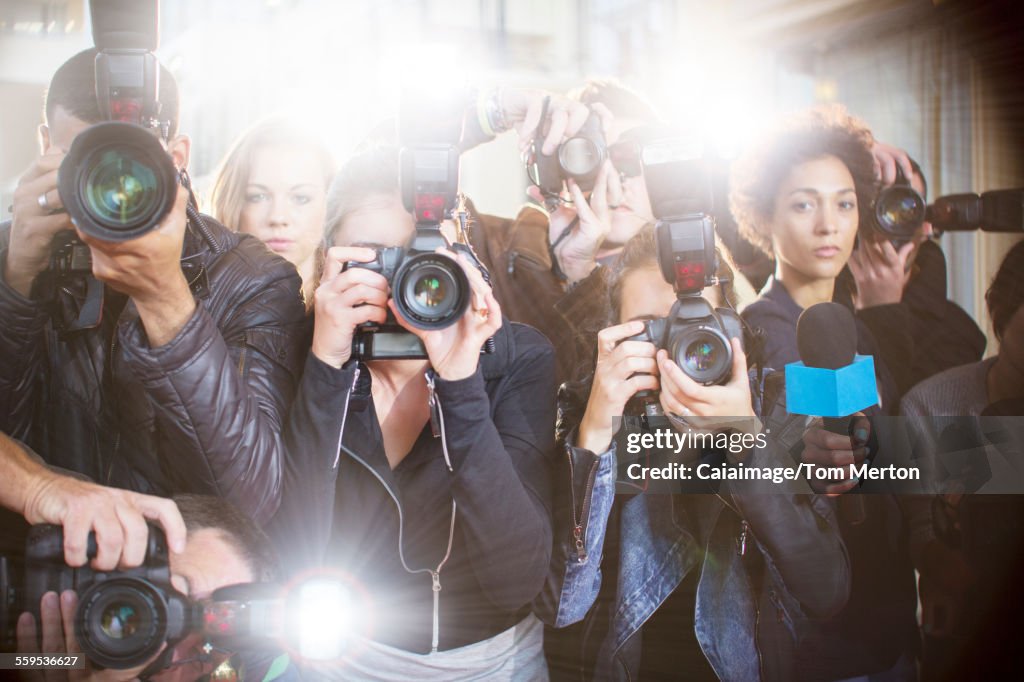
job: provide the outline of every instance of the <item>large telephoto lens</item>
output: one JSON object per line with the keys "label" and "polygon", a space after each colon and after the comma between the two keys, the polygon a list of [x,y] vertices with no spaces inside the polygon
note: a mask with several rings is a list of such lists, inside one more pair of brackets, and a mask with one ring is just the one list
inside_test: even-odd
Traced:
{"label": "large telephoto lens", "polygon": [[177,189],[177,174],[169,156],[155,135],[143,127],[128,123],[108,122],[91,126],[76,137],[58,172],[58,188],[62,199],[74,223],[82,232],[105,241],[120,242],[140,237],[158,226],[173,206]]}
{"label": "large telephoto lens", "polygon": [[732,350],[728,341],[720,331],[707,327],[686,328],[671,340],[669,351],[671,356],[687,376],[696,382],[705,385],[720,384],[728,381],[732,363]]}
{"label": "large telephoto lens", "polygon": [[76,633],[84,654],[91,660],[105,668],[126,669],[141,665],[154,656],[168,636],[168,606],[162,595],[147,582],[138,578],[122,577],[95,583],[81,597],[76,619]]}
{"label": "large telephoto lens", "polygon": [[913,188],[903,185],[894,185],[883,190],[879,193],[875,206],[875,223],[878,230],[883,234],[891,239],[908,240],[912,239],[914,234],[922,224],[925,218],[926,208],[923,198]]}
{"label": "large telephoto lens", "polygon": [[455,323],[466,310],[469,300],[470,286],[464,271],[457,261],[445,255],[436,253],[420,253],[406,260],[396,273],[393,285],[393,296],[398,310],[408,322],[420,329],[441,329]]}

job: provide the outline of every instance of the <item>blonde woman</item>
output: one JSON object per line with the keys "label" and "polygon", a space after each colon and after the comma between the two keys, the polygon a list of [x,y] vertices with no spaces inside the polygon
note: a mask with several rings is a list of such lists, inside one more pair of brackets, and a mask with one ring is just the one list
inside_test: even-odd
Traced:
{"label": "blonde woman", "polygon": [[302,279],[303,296],[309,304],[314,286],[313,278],[326,210],[326,194],[335,170],[334,160],[322,141],[298,129],[284,119],[275,118],[259,123],[241,136],[221,163],[212,193],[212,211],[214,216],[230,229],[258,237],[273,251],[294,264]]}

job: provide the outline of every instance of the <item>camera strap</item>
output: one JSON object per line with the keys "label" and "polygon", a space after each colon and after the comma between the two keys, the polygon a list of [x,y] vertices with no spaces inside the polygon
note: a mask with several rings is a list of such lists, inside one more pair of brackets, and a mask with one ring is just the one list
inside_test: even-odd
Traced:
{"label": "camera strap", "polygon": [[551,261],[551,272],[563,283],[568,281],[568,277],[561,268],[555,252],[556,248],[569,236],[579,223],[578,214],[561,233],[555,241],[549,245],[549,254]]}

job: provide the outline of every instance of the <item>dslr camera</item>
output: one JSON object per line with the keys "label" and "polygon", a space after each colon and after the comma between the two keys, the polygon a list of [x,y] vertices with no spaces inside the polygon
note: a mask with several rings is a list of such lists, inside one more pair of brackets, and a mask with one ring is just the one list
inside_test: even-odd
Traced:
{"label": "dslr camera", "polygon": [[[24,556],[0,556],[0,651],[14,652],[16,644],[16,622],[21,612],[31,612],[40,626],[39,602],[46,592],[76,591],[80,599],[74,619],[75,635],[84,656],[97,666],[119,670],[137,667],[151,659],[166,641],[165,652],[141,673],[142,679],[169,666],[175,646],[191,634],[201,634],[212,647],[229,652],[288,650],[310,660],[328,660],[341,654],[352,633],[347,623],[353,614],[370,610],[370,605],[360,600],[358,594],[336,579],[313,576],[286,589],[272,583],[249,583],[224,586],[202,601],[194,601],[172,587],[165,535],[158,527],[150,525],[145,561],[137,568],[104,572],[65,565],[62,527],[38,524],[29,530]],[[90,533],[88,554],[91,559],[96,555],[95,537]]]}
{"label": "dslr camera", "polygon": [[[33,613],[38,627],[40,599],[48,591],[76,590],[80,598],[75,618],[75,634],[85,656],[98,665],[107,668],[124,669],[138,666],[154,656],[164,642],[168,642],[168,652],[195,627],[196,606],[171,586],[166,541],[162,531],[150,526],[146,557],[141,567],[121,571],[105,572],[95,571],[88,566],[73,569],[64,563],[63,534],[60,526],[40,525],[31,528],[27,537],[25,553],[22,562],[13,557],[0,557],[0,649],[10,651],[14,649],[15,624],[20,613],[26,611]],[[90,534],[89,556],[95,556],[95,540]]]}
{"label": "dslr camera", "polygon": [[[452,144],[404,146],[400,156],[400,185],[405,208],[414,214],[416,221],[415,233],[405,246],[375,248],[376,258],[368,263],[349,261],[344,268],[363,268],[382,274],[388,281],[396,308],[408,322],[421,330],[442,329],[458,322],[469,305],[471,287],[462,267],[452,256],[435,252],[439,247],[476,256],[463,244],[451,244],[440,230],[441,221],[452,214],[458,201],[459,150]],[[352,357],[363,360],[386,359],[420,359],[428,357],[420,340],[398,324],[390,312],[384,325],[364,323],[354,336]]]}
{"label": "dslr camera", "polygon": [[924,221],[930,221],[936,231],[968,231],[980,229],[991,232],[1024,232],[1024,189],[993,190],[980,195],[971,193],[950,195],[937,198],[933,204],[927,205],[923,197],[915,190],[903,174],[898,166],[896,183],[879,191],[874,206],[874,228],[898,246],[911,240]]}
{"label": "dslr camera", "polygon": [[[58,192],[73,223],[80,231],[103,241],[119,242],[137,238],[156,228],[173,208],[179,176],[162,142],[168,138],[169,122],[160,118],[159,85],[160,66],[153,52],[158,45],[158,1],[138,2],[131,0],[94,0],[90,4],[94,43],[99,50],[95,64],[96,95],[99,108],[106,121],[92,126],[77,135],[58,171]],[[92,277],[91,251],[73,233],[57,235],[52,243],[49,271],[44,279],[45,299],[56,299],[62,291],[82,293],[74,295],[81,300],[68,308],[68,301],[54,306],[54,318],[62,333],[97,327],[102,313],[103,286]]]}
{"label": "dslr camera", "polygon": [[[537,135],[531,146],[526,162],[528,175],[532,183],[538,186],[546,200],[554,203],[562,192],[565,180],[573,179],[583,192],[592,190],[601,166],[610,155],[602,130],[600,118],[592,112],[581,129],[572,137],[561,143],[553,154],[546,155],[542,153],[543,136]],[[545,100],[540,121],[547,120],[548,101]]]}
{"label": "dslr camera", "polygon": [[743,341],[743,323],[735,310],[713,307],[700,295],[704,288],[726,282],[716,276],[718,260],[715,248],[715,221],[711,212],[714,207],[711,179],[704,162],[683,139],[669,139],[644,144],[641,157],[655,216],[659,217],[655,229],[658,262],[663,278],[673,285],[678,298],[667,317],[645,321],[643,331],[630,339],[650,342],[666,351],[688,377],[703,385],[724,384],[730,380],[733,354],[729,339],[735,337]]}

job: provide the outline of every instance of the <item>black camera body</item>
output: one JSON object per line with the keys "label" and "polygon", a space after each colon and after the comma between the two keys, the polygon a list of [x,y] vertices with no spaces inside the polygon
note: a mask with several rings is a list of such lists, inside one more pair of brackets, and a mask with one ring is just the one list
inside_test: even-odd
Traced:
{"label": "black camera body", "polygon": [[[415,233],[405,246],[375,248],[377,258],[367,263],[349,261],[344,268],[364,268],[380,274],[388,281],[397,309],[408,322],[420,329],[443,329],[457,322],[469,305],[471,287],[461,265],[451,256],[436,251],[441,248],[467,252],[475,260],[471,250],[459,244],[451,244],[440,230],[441,221],[450,216],[458,203],[459,151],[453,144],[417,144],[402,148],[400,155],[400,188],[405,208],[414,214],[416,221]],[[419,339],[400,325],[389,310],[385,324],[366,323],[360,326],[353,339],[352,357],[361,360],[397,359],[425,359],[427,355]]]}
{"label": "black camera body", "polygon": [[[561,143],[553,154],[547,155],[542,153],[543,138],[539,134],[534,141],[528,163],[528,174],[546,197],[556,197],[562,193],[564,181],[573,179],[583,192],[592,191],[597,176],[604,161],[609,158],[608,146],[603,135],[600,118],[592,112],[577,134]],[[546,119],[546,105],[541,120]]]}
{"label": "black camera body", "polygon": [[[9,557],[0,557],[0,630],[5,631],[0,639],[1,648],[12,649],[14,628],[18,615],[25,610],[34,614],[38,628],[40,600],[45,593],[73,590],[80,596],[75,619],[75,634],[85,656],[101,667],[120,669],[136,667],[155,655],[165,641],[169,652],[201,619],[201,608],[171,586],[166,539],[158,528],[150,526],[146,554],[143,564],[136,568],[109,572],[95,571],[87,565],[77,568],[67,566],[64,561],[63,532],[60,526],[40,525],[30,528],[21,567],[23,579],[19,581],[17,561]],[[95,539],[90,535],[89,557],[95,556]]]}
{"label": "black camera body", "polygon": [[[441,329],[456,323],[468,307],[470,292],[469,282],[460,264],[448,255],[436,252],[437,248],[451,248],[438,227],[419,225],[409,245],[398,247],[380,247],[376,249],[376,258],[370,262],[347,262],[345,268],[363,268],[380,274],[388,281],[397,309],[408,322],[421,329]],[[427,356],[419,339],[400,326],[389,310],[386,324],[364,323],[353,338],[353,357],[362,360],[384,359],[421,359]]]}

